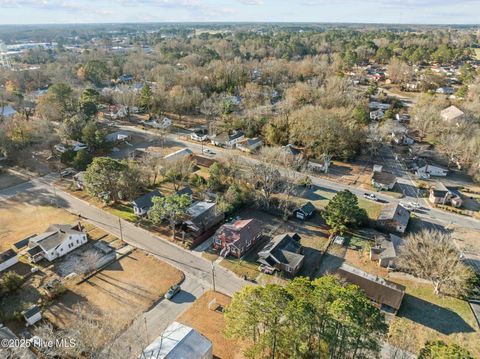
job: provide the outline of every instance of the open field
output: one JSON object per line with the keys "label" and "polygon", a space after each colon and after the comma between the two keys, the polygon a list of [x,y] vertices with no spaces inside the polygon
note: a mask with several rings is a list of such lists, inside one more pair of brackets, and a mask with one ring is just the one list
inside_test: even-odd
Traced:
{"label": "open field", "polygon": [[59,223],[68,223],[73,224],[77,218],[66,211],[49,205],[34,205],[20,202],[15,197],[0,204],[0,251],[11,248],[11,245],[26,237],[43,232],[49,225]]}
{"label": "open field", "polygon": [[465,347],[470,351],[474,358],[480,357],[480,332],[467,302],[455,298],[434,296],[432,285],[397,279],[392,280],[407,286],[406,294],[401,308],[397,316],[393,318],[390,325],[389,342],[401,348],[406,349],[418,354],[419,350],[427,340],[443,340],[449,343],[455,343]]}
{"label": "open field", "polygon": [[194,302],[178,319],[178,321],[194,328],[208,338],[213,343],[213,354],[214,358],[223,359],[240,359],[244,357],[240,352],[240,345],[233,340],[225,338],[223,332],[225,329],[225,323],[222,311],[209,310],[208,305],[215,297],[217,303],[224,308],[230,304],[231,298],[223,294],[216,292],[210,291],[205,293]]}
{"label": "open field", "polygon": [[77,285],[77,280],[69,281],[66,285],[68,291],[57,300],[55,304],[47,309],[46,316],[57,325],[62,326],[66,324],[72,307],[84,301],[105,313],[109,313],[126,320],[133,320],[138,314],[147,310],[167,291],[170,286],[183,280],[183,274],[178,270],[141,251],[136,250],[127,256],[114,262],[85,282]]}

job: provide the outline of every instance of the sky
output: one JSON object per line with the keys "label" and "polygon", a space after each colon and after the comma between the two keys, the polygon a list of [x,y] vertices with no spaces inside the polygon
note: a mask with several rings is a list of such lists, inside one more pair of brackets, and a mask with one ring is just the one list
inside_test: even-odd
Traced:
{"label": "sky", "polygon": [[480,24],[480,0],[0,0],[0,25],[9,24],[97,23],[138,22],[308,22],[377,23],[423,24]]}

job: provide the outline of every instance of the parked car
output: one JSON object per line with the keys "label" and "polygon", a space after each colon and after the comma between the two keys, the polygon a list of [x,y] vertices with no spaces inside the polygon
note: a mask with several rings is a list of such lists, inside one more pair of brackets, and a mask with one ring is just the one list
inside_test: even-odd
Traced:
{"label": "parked car", "polygon": [[211,155],[215,155],[215,152],[214,152],[209,149],[204,149],[203,152],[204,154]]}
{"label": "parked car", "polygon": [[378,199],[376,195],[369,193],[364,193],[364,198],[374,201],[378,201]]}
{"label": "parked car", "polygon": [[76,173],[74,169],[72,168],[68,168],[60,172],[60,175],[62,178],[70,176]]}
{"label": "parked car", "polygon": [[167,299],[171,300],[181,289],[180,285],[175,285],[171,287],[170,287],[168,291],[166,292],[165,297]]}
{"label": "parked car", "polygon": [[259,266],[259,270],[263,273],[268,274],[274,274],[275,270],[275,268],[268,266],[262,264],[262,265]]}

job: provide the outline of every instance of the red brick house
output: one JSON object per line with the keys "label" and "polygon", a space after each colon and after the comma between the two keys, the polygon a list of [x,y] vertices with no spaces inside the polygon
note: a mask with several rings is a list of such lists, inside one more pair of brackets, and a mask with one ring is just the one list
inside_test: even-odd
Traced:
{"label": "red brick house", "polygon": [[260,222],[255,219],[248,219],[244,220],[238,220],[232,223],[228,223],[221,226],[215,233],[213,242],[214,248],[221,251],[221,255],[225,257],[231,254],[236,257],[239,258],[245,254],[258,240],[262,234],[262,227]]}

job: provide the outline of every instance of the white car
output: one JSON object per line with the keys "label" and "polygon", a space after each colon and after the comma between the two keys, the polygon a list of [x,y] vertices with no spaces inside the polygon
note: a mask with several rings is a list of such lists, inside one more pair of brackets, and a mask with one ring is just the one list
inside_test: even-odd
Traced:
{"label": "white car", "polygon": [[374,201],[378,201],[378,199],[376,195],[369,193],[364,193],[364,198]]}
{"label": "white car", "polygon": [[211,155],[215,155],[215,152],[214,152],[209,149],[204,149],[203,152],[205,154]]}

